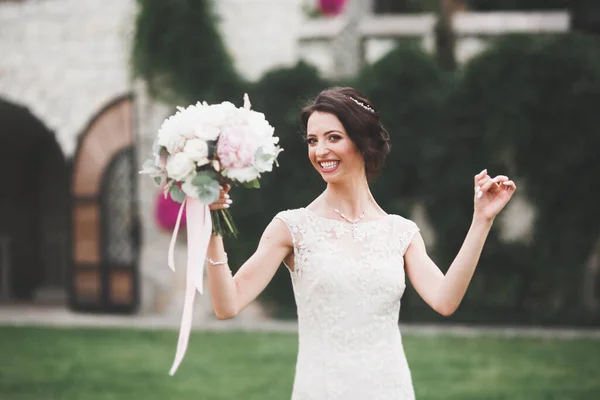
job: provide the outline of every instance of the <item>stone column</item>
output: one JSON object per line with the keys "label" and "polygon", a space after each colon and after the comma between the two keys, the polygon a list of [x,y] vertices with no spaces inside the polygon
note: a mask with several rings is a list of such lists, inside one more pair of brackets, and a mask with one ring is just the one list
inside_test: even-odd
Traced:
{"label": "stone column", "polygon": [[[170,238],[168,234],[159,230],[155,220],[154,213],[155,202],[159,189],[149,176],[138,175],[138,190],[141,227],[140,281],[141,301],[140,313],[153,314],[164,312],[169,303],[175,278],[173,273],[169,269],[167,263],[167,254]],[[152,155],[152,145],[160,125],[169,112],[169,107],[155,102],[148,97],[145,85],[141,82],[136,82],[135,86],[136,124],[136,130],[138,135],[136,149],[138,161],[140,165]],[[181,264],[178,251],[176,257],[178,264]]]}
{"label": "stone column", "polygon": [[347,5],[344,15],[348,22],[346,26],[332,42],[334,56],[335,76],[342,78],[349,78],[357,75],[363,65],[364,59],[364,51],[362,38],[358,28],[361,19],[372,13],[373,7],[373,0],[350,0]]}

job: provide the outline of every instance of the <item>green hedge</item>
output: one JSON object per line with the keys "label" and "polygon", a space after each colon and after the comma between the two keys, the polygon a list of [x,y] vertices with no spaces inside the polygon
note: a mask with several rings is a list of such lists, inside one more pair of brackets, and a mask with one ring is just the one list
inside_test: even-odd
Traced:
{"label": "green hedge", "polygon": [[528,11],[561,10],[568,9],[573,0],[467,0],[468,8],[474,11],[495,11],[499,10],[514,11]]}
{"label": "green hedge", "polygon": [[[530,38],[516,36],[502,39],[458,73],[449,74],[438,68],[434,58],[411,46],[402,46],[374,65],[367,67],[352,84],[367,94],[382,113],[384,124],[392,134],[392,151],[384,172],[372,185],[375,197],[387,211],[409,216],[412,205],[423,204],[435,231],[436,246],[429,251],[443,270],[447,269],[461,245],[472,218],[472,176],[485,167],[494,175],[505,171],[517,180],[521,194],[539,210],[529,241],[505,243],[500,240],[498,225],[491,232],[475,277],[460,310],[450,319],[443,319],[430,310],[410,287],[403,301],[403,320],[491,323],[558,324],[600,325],[599,312],[585,307],[582,295],[585,266],[600,235],[600,218],[591,218],[600,199],[593,183],[600,175],[600,165],[595,154],[600,147],[600,126],[596,111],[600,102],[600,70],[598,46],[591,38],[575,35]],[[286,134],[293,132],[282,156],[282,167],[266,179],[268,188],[252,194],[260,211],[247,210],[248,220],[244,225],[255,229],[244,256],[251,254],[261,232],[277,210],[302,206],[310,202],[324,186],[312,171],[304,147],[295,135],[299,125],[296,119],[303,98],[320,90],[318,76],[311,76],[311,90],[290,89],[294,81],[300,82],[296,88],[308,88],[306,70],[300,69],[271,72],[256,86],[255,95],[272,101],[259,104],[261,108]],[[283,270],[266,290],[265,297],[276,300],[281,314],[293,315],[294,305],[287,272]],[[246,203],[248,194],[240,193]]]}
{"label": "green hedge", "polygon": [[[446,321],[454,322],[600,325],[600,309],[586,303],[585,285],[595,286],[594,298],[600,297],[600,276],[587,266],[594,256],[594,244],[600,243],[600,218],[596,217],[600,194],[590,182],[600,179],[600,160],[597,155],[600,144],[600,119],[597,114],[600,101],[600,49],[595,39],[574,34],[564,36],[532,37],[513,36],[500,40],[458,74],[441,112],[432,109],[432,117],[440,122],[422,142],[421,165],[423,179],[419,183],[419,201],[423,202],[436,234],[437,244],[432,254],[443,270],[451,263],[462,243],[472,215],[472,176],[486,166],[493,175],[505,171],[517,180],[521,194],[537,209],[531,237],[519,242],[505,243],[498,239],[499,228],[493,229],[487,242],[475,277],[458,313]],[[403,306],[403,320],[441,320],[410,290]]]}
{"label": "green hedge", "polygon": [[[486,316],[480,312],[488,306],[511,319],[518,317],[524,322],[547,323],[600,323],[600,312],[584,305],[583,288],[585,279],[595,279],[596,297],[600,294],[600,276],[587,274],[585,266],[592,255],[592,245],[600,239],[600,220],[597,216],[600,193],[591,183],[600,177],[600,160],[597,155],[600,144],[600,47],[595,39],[578,35],[536,37],[507,37],[468,65],[448,105],[448,136],[467,138],[463,143],[454,139],[448,139],[449,152],[460,154],[466,159],[478,158],[474,153],[484,154],[493,172],[507,171],[518,180],[521,191],[536,208],[537,214],[530,242],[509,245],[499,243],[495,237],[486,249],[475,284],[482,292],[472,291],[463,308],[478,318]],[[443,223],[447,209],[442,205],[429,208],[437,231],[447,233],[449,237],[459,237],[459,231],[452,231],[451,223]],[[443,251],[445,260],[449,260],[459,243],[448,240]],[[459,182],[445,181],[448,190]],[[492,313],[488,319],[501,319]],[[504,299],[490,304],[491,299]]]}

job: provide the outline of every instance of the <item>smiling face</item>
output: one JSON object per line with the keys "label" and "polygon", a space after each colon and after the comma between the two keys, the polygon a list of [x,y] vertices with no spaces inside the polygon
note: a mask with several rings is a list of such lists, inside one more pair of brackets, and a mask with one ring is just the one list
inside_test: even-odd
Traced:
{"label": "smiling face", "polygon": [[310,116],[307,123],[307,139],[309,158],[312,164],[327,183],[336,183],[346,180],[359,179],[365,175],[365,165],[363,157],[355,144],[348,135],[343,125],[335,115],[330,113],[315,111]]}

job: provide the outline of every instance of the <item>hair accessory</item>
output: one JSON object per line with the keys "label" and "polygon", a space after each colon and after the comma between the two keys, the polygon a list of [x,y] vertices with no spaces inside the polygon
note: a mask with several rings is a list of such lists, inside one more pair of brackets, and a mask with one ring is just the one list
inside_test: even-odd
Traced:
{"label": "hair accessory", "polygon": [[375,113],[375,110],[371,107],[358,100],[353,97],[349,96],[351,100],[352,100],[357,104],[368,111]]}

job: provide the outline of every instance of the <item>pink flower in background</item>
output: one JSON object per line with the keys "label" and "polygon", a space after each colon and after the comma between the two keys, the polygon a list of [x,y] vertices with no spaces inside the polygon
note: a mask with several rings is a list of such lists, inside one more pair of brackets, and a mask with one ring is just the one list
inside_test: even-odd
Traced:
{"label": "pink flower in background", "polygon": [[335,16],[341,13],[346,2],[346,0],[319,0],[318,5],[319,9],[326,15],[331,16]]}
{"label": "pink flower in background", "polygon": [[[182,205],[172,200],[170,196],[165,197],[162,190],[160,190],[155,205],[155,216],[157,224],[160,229],[172,232],[176,223],[179,210]],[[186,226],[186,213],[184,208],[181,221],[181,226]]]}

